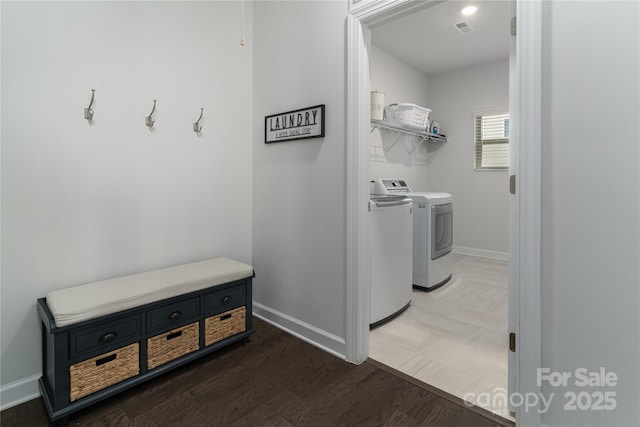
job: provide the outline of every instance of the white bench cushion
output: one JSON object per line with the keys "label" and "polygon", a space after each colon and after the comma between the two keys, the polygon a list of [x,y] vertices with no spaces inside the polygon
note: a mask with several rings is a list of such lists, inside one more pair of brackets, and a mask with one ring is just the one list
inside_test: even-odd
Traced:
{"label": "white bench cushion", "polygon": [[253,276],[253,266],[224,257],[157,270],[67,288],[50,292],[46,298],[47,304],[58,328],[123,310],[183,294]]}

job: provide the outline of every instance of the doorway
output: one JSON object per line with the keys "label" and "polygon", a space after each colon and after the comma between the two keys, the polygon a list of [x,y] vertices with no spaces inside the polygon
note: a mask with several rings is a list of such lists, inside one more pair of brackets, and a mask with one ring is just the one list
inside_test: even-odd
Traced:
{"label": "doorway", "polygon": [[[540,86],[540,50],[541,16],[540,5],[533,2],[510,0],[512,16],[517,15],[518,36],[511,39],[510,73],[514,77],[510,94],[512,158],[509,174],[518,178],[517,184],[513,177],[510,181],[517,191],[510,196],[509,211],[510,235],[509,266],[509,331],[516,336],[515,352],[509,352],[509,393],[540,392],[536,382],[536,368],[540,366],[540,228]],[[370,94],[368,48],[370,44],[370,27],[423,8],[431,7],[442,2],[430,2],[374,0],[353,5],[347,23],[347,114],[347,293],[346,358],[355,363],[362,363],[368,356],[369,341],[368,336],[369,284],[367,203],[369,198],[368,169],[369,98]],[[539,424],[540,415],[535,410],[522,411],[515,406],[517,421],[526,424]]]}
{"label": "doorway", "polygon": [[[433,277],[431,286],[454,275],[452,279],[438,289],[413,289],[409,308],[392,321],[371,330],[369,357],[374,360],[459,398],[469,401],[505,418],[510,416],[506,407],[508,352],[508,192],[504,184],[508,181],[508,126],[509,82],[509,5],[507,1],[481,2],[473,14],[464,15],[461,11],[468,2],[446,1],[370,28],[371,44],[368,50],[371,88],[384,94],[384,105],[408,103],[428,108],[428,123],[439,123],[438,140],[371,125],[369,179],[390,178],[406,182],[412,192],[452,195],[455,220],[453,250],[448,244],[440,259],[425,252],[435,249],[422,241],[431,234],[425,213],[430,208],[414,198],[414,285],[419,285],[429,276]],[[480,128],[488,143],[475,149],[476,117],[492,117],[491,110],[508,115]],[[465,32],[457,29],[464,24]]]}

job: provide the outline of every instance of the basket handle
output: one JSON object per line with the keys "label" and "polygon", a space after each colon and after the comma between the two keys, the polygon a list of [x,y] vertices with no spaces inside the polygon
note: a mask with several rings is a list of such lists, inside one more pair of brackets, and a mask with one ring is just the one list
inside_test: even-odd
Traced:
{"label": "basket handle", "polygon": [[167,341],[178,337],[182,336],[183,332],[184,331],[178,331],[173,333],[172,333],[166,336],[166,339]]}
{"label": "basket handle", "polygon": [[96,366],[99,366],[117,359],[117,354],[113,353],[115,354],[112,354],[103,358],[99,359],[95,361]]}

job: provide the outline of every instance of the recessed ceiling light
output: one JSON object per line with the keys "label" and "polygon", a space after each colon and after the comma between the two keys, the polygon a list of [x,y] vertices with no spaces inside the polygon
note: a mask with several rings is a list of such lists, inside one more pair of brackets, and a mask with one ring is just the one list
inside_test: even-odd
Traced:
{"label": "recessed ceiling light", "polygon": [[471,5],[464,7],[461,11],[462,14],[466,16],[469,16],[474,14],[477,10],[477,6]]}

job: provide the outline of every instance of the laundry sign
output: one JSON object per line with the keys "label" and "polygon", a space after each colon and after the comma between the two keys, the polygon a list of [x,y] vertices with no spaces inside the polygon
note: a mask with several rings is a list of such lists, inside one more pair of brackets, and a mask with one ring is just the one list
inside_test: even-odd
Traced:
{"label": "laundry sign", "polygon": [[311,138],[325,137],[325,104],[273,115],[265,117],[265,143],[270,143]]}

